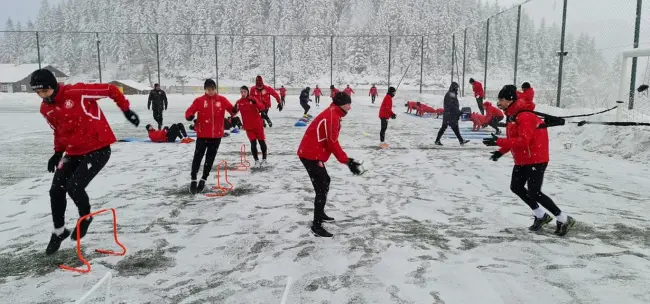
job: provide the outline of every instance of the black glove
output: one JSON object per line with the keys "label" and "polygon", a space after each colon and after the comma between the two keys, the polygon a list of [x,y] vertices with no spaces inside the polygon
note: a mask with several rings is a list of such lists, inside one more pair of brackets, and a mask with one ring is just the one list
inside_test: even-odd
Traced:
{"label": "black glove", "polygon": [[281,103],[278,103],[277,109],[281,112],[283,109],[283,107]]}
{"label": "black glove", "polygon": [[194,115],[192,115],[188,117],[185,119],[188,121],[193,121],[194,119]]}
{"label": "black glove", "polygon": [[131,123],[137,127],[139,125],[140,121],[138,115],[134,112],[130,110],[127,110],[123,112],[127,120],[129,120]]}
{"label": "black glove", "polygon": [[498,151],[494,151],[493,153],[492,151],[492,156],[490,158],[491,160],[496,161],[502,156],[504,155],[502,153]]}
{"label": "black glove", "polygon": [[189,128],[191,130],[195,130],[195,126],[194,125],[190,125]]}
{"label": "black glove", "polygon": [[497,144],[498,137],[493,133],[491,138],[484,138],[483,140],[483,144],[487,146],[496,146]]}
{"label": "black glove", "polygon": [[396,119],[396,114],[392,114],[391,117],[391,119]]}
{"label": "black glove", "polygon": [[362,173],[359,167],[361,166],[361,163],[358,162],[352,158],[349,158],[347,164],[351,172],[356,175],[360,175]]}
{"label": "black glove", "polygon": [[63,155],[63,152],[55,152],[53,156],[49,159],[48,164],[48,168],[47,166],[48,172],[53,173],[58,164],[61,160]]}

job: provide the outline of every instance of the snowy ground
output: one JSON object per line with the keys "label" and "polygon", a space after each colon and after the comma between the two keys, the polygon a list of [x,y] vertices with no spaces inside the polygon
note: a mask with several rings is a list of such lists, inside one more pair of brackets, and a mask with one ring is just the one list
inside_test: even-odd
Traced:
{"label": "snowy ground", "polygon": [[[543,189],[579,222],[567,238],[553,237],[551,225],[541,234],[529,233],[526,228],[532,221],[528,207],[508,191],[512,162],[510,155],[495,163],[488,159],[491,149],[483,146],[477,136],[465,148],[446,137],[444,149],[432,147],[440,120],[403,115],[403,100],[398,96],[394,106],[399,119],[390,121],[387,136],[391,149],[378,150],[378,107],[365,98],[356,98],[351,113],[344,119],[341,142],[350,156],[364,160],[369,171],[362,177],[352,176],[346,167],[331,160],[327,166],[333,181],[326,211],[338,221],[325,227],[336,235],[333,239],[314,238],[309,232],[313,195],[310,182],[294,152],[305,129],[292,127],[300,112],[296,98],[287,100],[287,111],[270,113],[275,125],[267,130],[272,168],[265,171],[231,172],[229,178],[236,188],[234,194],[217,199],[186,194],[193,144],[120,143],[113,145],[112,160],[88,188],[93,208],[117,208],[120,238],[129,250],[124,257],[108,257],[92,253],[95,248],[114,249],[109,215],[97,217],[82,245],[93,266],[92,273],[80,275],[57,269],[60,262],[78,266],[73,242],[67,240],[58,254],[50,258],[43,254],[51,229],[48,191],[52,175],[45,171],[51,152],[51,131],[38,112],[38,101],[31,95],[0,95],[1,176],[0,251],[0,295],[5,303],[68,303],[80,297],[108,271],[113,271],[113,299],[118,303],[280,303],[289,277],[288,303],[650,303],[650,229],[647,204],[650,198],[648,167],[646,163],[584,151],[578,142],[567,151],[563,144],[573,130],[607,145],[597,132],[572,129],[552,130],[552,157]],[[135,98],[132,108],[140,114],[144,124],[135,130],[108,99],[101,103],[118,137],[146,137],[143,125],[153,120],[143,98]],[[243,133],[224,140],[217,159],[237,162],[240,145],[247,141]],[[169,111],[165,113],[165,123],[180,122],[191,96],[171,96]],[[77,217],[75,205],[69,201],[67,226],[72,226]],[[430,96],[432,103],[441,104],[441,98]]]}

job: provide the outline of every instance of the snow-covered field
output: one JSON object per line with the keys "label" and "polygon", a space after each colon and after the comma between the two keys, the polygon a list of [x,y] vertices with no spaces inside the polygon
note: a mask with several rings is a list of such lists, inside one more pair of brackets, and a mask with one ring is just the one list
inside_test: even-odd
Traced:
{"label": "snow-covered field", "polygon": [[[346,167],[332,160],[327,164],[332,180],[326,212],[338,220],[325,228],[336,235],[331,239],[315,238],[308,232],[314,194],[309,179],[295,153],[304,129],[292,126],[301,112],[296,97],[288,98],[286,111],[269,113],[275,125],[267,130],[271,168],[264,171],[229,172],[236,192],[221,198],[188,195],[187,189],[193,144],[116,143],[108,165],[87,189],[94,209],[113,207],[118,211],[119,238],[129,250],[123,258],[94,254],[95,248],[114,249],[109,215],[98,216],[81,244],[94,269],[88,274],[76,274],[56,268],[61,263],[79,266],[72,241],[66,241],[55,257],[43,255],[52,228],[48,192],[52,175],[45,170],[52,150],[52,133],[38,111],[38,99],[32,95],[0,95],[0,203],[0,296],[3,303],[69,303],[79,298],[110,270],[114,274],[112,293],[114,303],[281,303],[285,289],[289,290],[286,303],[625,303],[650,303],[650,248],[648,152],[640,145],[650,142],[647,129],[621,128],[611,131],[601,126],[551,128],[551,160],[543,190],[579,222],[565,239],[552,235],[553,224],[539,234],[526,231],[532,220],[528,207],[509,191],[512,160],[509,155],[494,163],[488,159],[492,149],[482,145],[477,135],[463,148],[452,138],[443,138],[444,148],[434,148],[433,139],[441,121],[404,115],[403,97],[397,96],[394,106],[398,119],[390,121],[387,136],[391,149],[378,150],[378,103],[371,105],[368,97],[354,98],[352,111],[344,119],[340,142],[350,156],[364,161],[368,172],[360,177],[351,175]],[[144,125],[153,121],[143,96],[131,100],[143,123],[138,130],[128,123],[110,100],[100,102],[118,137],[146,137]],[[238,162],[240,145],[247,142],[244,134],[235,134],[223,140],[217,159]],[[172,95],[164,123],[180,122],[192,96]],[[67,223],[70,228],[77,218],[75,205],[69,199]],[[440,96],[425,96],[423,101],[440,106]],[[563,148],[566,141],[573,141],[572,149]]]}

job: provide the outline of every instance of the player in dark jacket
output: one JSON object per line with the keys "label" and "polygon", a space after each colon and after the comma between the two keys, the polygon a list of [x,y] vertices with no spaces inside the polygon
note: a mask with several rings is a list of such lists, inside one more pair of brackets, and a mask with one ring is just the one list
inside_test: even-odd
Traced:
{"label": "player in dark jacket", "polygon": [[304,110],[304,116],[307,117],[308,115],[308,111],[311,109],[308,103],[312,100],[309,97],[310,91],[310,87],[307,87],[301,91],[299,99],[300,99],[300,104],[301,106]]}
{"label": "player in dark jacket", "polygon": [[153,109],[153,116],[154,120],[158,123],[158,130],[161,130],[163,125],[163,110],[167,110],[168,105],[168,101],[165,92],[161,89],[159,84],[155,84],[154,89],[150,92],[148,100],[148,107],[147,105],[148,110]]}
{"label": "player in dark jacket", "polygon": [[444,104],[443,123],[438,133],[435,143],[437,145],[442,146],[441,139],[448,126],[450,126],[458,139],[461,145],[466,144],[470,140],[464,140],[461,135],[459,129],[458,122],[460,118],[461,114],[459,103],[457,96],[458,91],[459,87],[458,83],[452,82],[450,87],[444,98]]}

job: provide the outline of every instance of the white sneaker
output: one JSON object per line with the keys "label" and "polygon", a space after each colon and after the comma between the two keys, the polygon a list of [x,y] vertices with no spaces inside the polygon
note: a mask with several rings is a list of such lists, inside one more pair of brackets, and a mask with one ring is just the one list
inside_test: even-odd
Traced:
{"label": "white sneaker", "polygon": [[267,163],[266,159],[263,159],[260,163],[260,167],[266,166],[267,164]]}
{"label": "white sneaker", "polygon": [[254,166],[255,167],[260,167],[260,162],[256,160]]}

